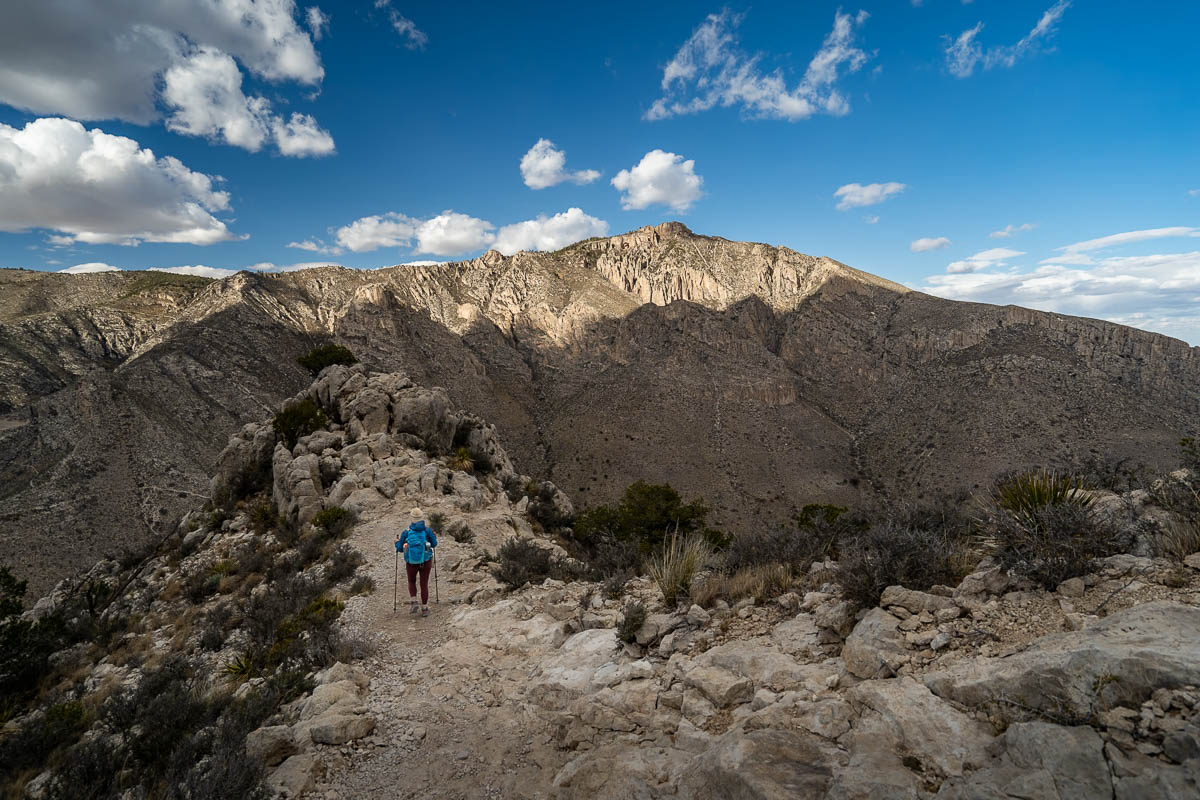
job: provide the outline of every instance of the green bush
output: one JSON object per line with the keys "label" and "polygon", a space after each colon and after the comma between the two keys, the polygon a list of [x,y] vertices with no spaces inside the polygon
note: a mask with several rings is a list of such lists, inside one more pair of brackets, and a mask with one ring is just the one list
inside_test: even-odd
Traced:
{"label": "green bush", "polygon": [[735,536],[724,551],[724,566],[731,572],[758,566],[777,564],[787,565],[796,573],[806,572],[813,562],[836,557],[839,540],[863,528],[864,521],[848,512],[846,507],[810,503],[794,516],[792,525],[775,527]]}
{"label": "green bush", "polygon": [[599,506],[589,509],[578,516],[574,530],[575,539],[586,545],[607,538],[632,542],[644,553],[648,554],[662,547],[671,534],[685,535],[699,533],[715,547],[725,543],[722,533],[706,527],[705,523],[709,508],[703,501],[683,502],[679,493],[668,484],[654,485],[639,481],[629,486],[617,506]]}
{"label": "green bush", "polygon": [[1041,510],[1047,507],[1069,505],[1085,509],[1091,502],[1090,497],[1083,493],[1082,481],[1071,475],[1045,471],[1039,471],[1009,476],[997,482],[992,493],[996,505],[1027,525],[1035,524]]}
{"label": "green bush", "polygon": [[464,446],[455,449],[449,460],[449,465],[451,469],[472,473],[475,468],[475,460],[469,448]]}
{"label": "green bush", "polygon": [[331,538],[340,538],[355,522],[354,512],[339,506],[333,506],[316,514],[312,521],[313,527],[321,529],[325,535]]}
{"label": "green bush", "polygon": [[329,344],[312,349],[308,354],[297,358],[297,362],[315,377],[326,367],[333,365],[344,365],[348,366],[357,363],[357,358],[345,347],[333,344]]}
{"label": "green bush", "polygon": [[310,397],[289,405],[276,414],[273,421],[273,428],[278,439],[284,442],[288,450],[293,449],[299,439],[324,427],[328,420],[323,410]]}
{"label": "green bush", "polygon": [[622,617],[617,630],[618,637],[622,642],[633,643],[636,639],[636,635],[646,620],[647,612],[645,605],[637,601],[632,601],[625,604],[622,610]]}

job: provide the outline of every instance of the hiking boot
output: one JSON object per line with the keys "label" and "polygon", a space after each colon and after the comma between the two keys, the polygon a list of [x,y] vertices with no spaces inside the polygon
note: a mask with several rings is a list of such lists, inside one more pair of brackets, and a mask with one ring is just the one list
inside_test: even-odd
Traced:
{"label": "hiking boot", "polygon": [[424,617],[428,617],[430,614],[430,610],[428,607],[424,607],[421,611],[421,616]]}
{"label": "hiking boot", "polygon": [[410,609],[410,614],[414,614],[418,613],[419,606],[416,602],[412,602]]}

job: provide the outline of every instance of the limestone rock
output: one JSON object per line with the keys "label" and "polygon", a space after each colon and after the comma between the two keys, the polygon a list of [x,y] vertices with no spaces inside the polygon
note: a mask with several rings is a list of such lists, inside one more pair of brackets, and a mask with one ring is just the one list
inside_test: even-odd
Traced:
{"label": "limestone rock", "polygon": [[321,744],[338,745],[370,735],[375,728],[376,722],[375,718],[366,714],[349,714],[325,713],[313,720],[309,731],[313,741]]}
{"label": "limestone rock", "polygon": [[687,684],[696,688],[718,709],[750,701],[754,693],[754,684],[748,679],[722,668],[709,666],[698,666],[689,670],[684,678]]}
{"label": "limestone rock", "polygon": [[279,725],[259,728],[246,735],[246,749],[248,754],[255,758],[259,759],[268,766],[275,766],[291,755],[297,752],[298,747],[291,727],[286,725]]}
{"label": "limestone rock", "polygon": [[890,586],[884,590],[879,603],[880,607],[900,606],[915,615],[924,612],[936,614],[936,612],[958,607],[952,599],[914,590],[910,590],[900,586]]}
{"label": "limestone rock", "polygon": [[882,609],[877,608],[871,610],[860,620],[846,640],[842,653],[847,670],[859,678],[870,679],[890,677],[908,656],[901,642],[897,619]]}
{"label": "limestone rock", "polygon": [[734,730],[720,737],[708,749],[696,755],[680,783],[679,796],[700,800],[727,800],[732,797],[759,800],[788,800],[824,797],[841,757],[835,747],[806,732],[763,729],[744,733]]}
{"label": "limestone rock", "polygon": [[277,795],[287,798],[298,798],[313,788],[316,779],[321,771],[321,762],[319,756],[311,753],[302,753],[291,756],[272,772],[267,781],[269,787],[273,789]]}

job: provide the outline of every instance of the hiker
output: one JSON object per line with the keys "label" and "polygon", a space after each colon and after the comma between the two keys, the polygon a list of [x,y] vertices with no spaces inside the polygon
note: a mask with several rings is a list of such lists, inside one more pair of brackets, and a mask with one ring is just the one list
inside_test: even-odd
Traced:
{"label": "hiker", "polygon": [[420,577],[420,610],[421,616],[428,616],[429,578],[434,556],[433,550],[437,545],[436,533],[426,525],[421,509],[413,508],[411,514],[412,523],[397,539],[397,548],[403,550],[411,603],[410,614],[416,614],[418,610],[417,589],[417,578]]}

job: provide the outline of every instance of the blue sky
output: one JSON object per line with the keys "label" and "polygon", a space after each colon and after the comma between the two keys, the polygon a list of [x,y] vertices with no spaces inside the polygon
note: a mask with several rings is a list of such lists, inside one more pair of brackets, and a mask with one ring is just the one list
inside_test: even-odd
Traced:
{"label": "blue sky", "polygon": [[1200,342],[1200,80],[1193,55],[1200,5],[1191,3],[986,0],[766,3],[752,5],[415,3],[369,0],[298,6],[284,0],[128,0],[119,12],[97,12],[87,0],[46,0],[0,31],[0,265],[38,269],[184,267],[211,274],[240,268],[278,269],[315,261],[365,267],[473,256],[487,249],[552,249],[581,238],[679,218],[697,232],[783,245],[840,261],[938,295],[1102,317]]}

